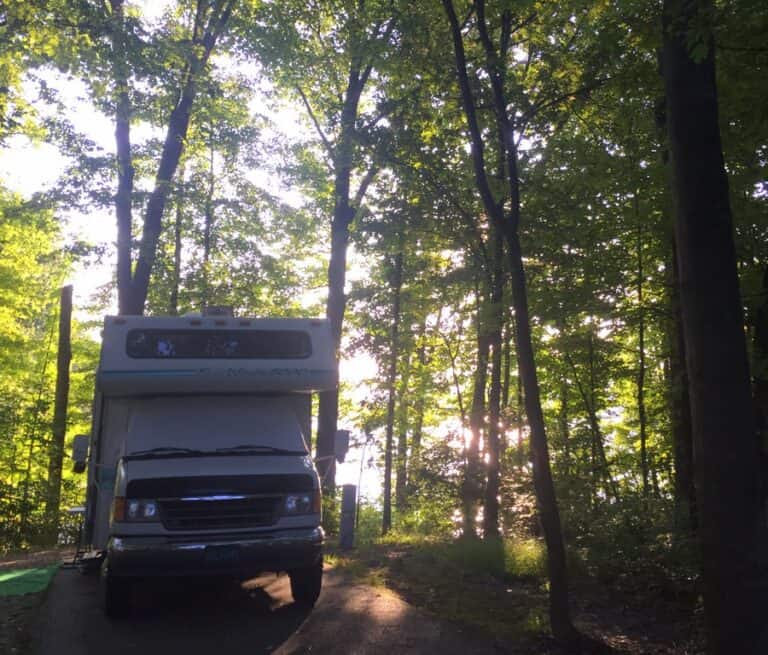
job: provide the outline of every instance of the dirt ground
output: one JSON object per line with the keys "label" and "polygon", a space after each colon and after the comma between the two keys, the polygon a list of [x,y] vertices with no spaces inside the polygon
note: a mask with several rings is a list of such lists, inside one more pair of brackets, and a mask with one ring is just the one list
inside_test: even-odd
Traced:
{"label": "dirt ground", "polygon": [[[47,592],[0,598],[0,653],[11,655],[86,655],[99,653],[157,655],[169,652],[200,653],[303,655],[380,655],[431,653],[443,655],[492,654],[529,655],[559,655],[562,651],[548,638],[539,618],[535,629],[522,634],[514,625],[507,633],[461,620],[445,620],[447,604],[482,604],[491,621],[493,613],[507,621],[512,617],[540,617],[546,608],[546,596],[542,589],[523,583],[511,586],[487,577],[445,581],[455,595],[449,597],[435,585],[419,584],[401,551],[384,571],[381,564],[390,557],[367,563],[379,578],[375,587],[362,583],[360,575],[340,569],[326,571],[322,597],[312,612],[304,612],[293,605],[286,575],[255,580],[247,590],[207,586],[148,584],[138,590],[138,610],[122,622],[106,620],[99,605],[97,576],[84,576],[64,566]],[[577,589],[575,618],[580,629],[609,646],[599,651],[639,655],[698,655],[700,640],[690,633],[690,622],[673,614],[674,604],[662,603],[655,607],[634,607],[627,599],[595,586]],[[0,570],[37,567],[72,559],[72,552],[49,550],[0,559]]]}
{"label": "dirt ground", "polygon": [[326,570],[321,598],[311,612],[298,608],[291,599],[287,576],[270,576],[255,580],[247,590],[188,582],[174,584],[151,582],[139,587],[134,596],[135,609],[130,616],[115,621],[105,618],[100,608],[97,576],[82,576],[76,570],[61,570],[54,580],[34,626],[31,652],[35,655],[95,655],[108,652],[112,655],[165,655],[178,652],[187,655],[218,653],[252,655],[272,653],[276,655],[414,655],[422,653],[439,653],[443,655],[495,655],[502,652],[492,641],[479,639],[408,604],[392,592],[357,583],[339,570]]}
{"label": "dirt ground", "polygon": [[[339,559],[338,565],[350,569],[359,577],[387,586],[408,602],[469,631],[494,640],[499,652],[522,653],[529,655],[559,655],[563,652],[548,636],[548,598],[546,590],[539,579],[502,580],[489,575],[472,575],[463,567],[433,558],[422,548],[390,545],[349,553]],[[594,580],[581,578],[572,580],[571,591],[572,616],[577,627],[588,639],[586,652],[610,652],[625,655],[702,655],[704,651],[700,623],[688,599],[668,598],[663,590],[655,588],[629,589],[611,589]]]}

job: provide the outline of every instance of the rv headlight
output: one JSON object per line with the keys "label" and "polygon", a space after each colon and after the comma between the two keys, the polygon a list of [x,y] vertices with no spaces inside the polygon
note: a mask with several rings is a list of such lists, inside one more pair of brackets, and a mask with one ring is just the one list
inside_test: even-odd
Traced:
{"label": "rv headlight", "polygon": [[309,514],[318,511],[313,507],[315,494],[311,492],[310,493],[294,494],[286,495],[284,503],[284,515],[300,515]]}
{"label": "rv headlight", "polygon": [[154,521],[159,520],[159,514],[157,501],[146,499],[127,499],[118,497],[114,499],[112,517],[113,521]]}

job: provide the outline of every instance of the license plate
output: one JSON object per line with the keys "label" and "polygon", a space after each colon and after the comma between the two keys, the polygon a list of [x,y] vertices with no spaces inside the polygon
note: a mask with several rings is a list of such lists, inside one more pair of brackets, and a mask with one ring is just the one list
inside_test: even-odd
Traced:
{"label": "license plate", "polygon": [[229,564],[238,562],[240,554],[238,545],[226,545],[218,546],[207,546],[205,550],[205,560],[210,563]]}

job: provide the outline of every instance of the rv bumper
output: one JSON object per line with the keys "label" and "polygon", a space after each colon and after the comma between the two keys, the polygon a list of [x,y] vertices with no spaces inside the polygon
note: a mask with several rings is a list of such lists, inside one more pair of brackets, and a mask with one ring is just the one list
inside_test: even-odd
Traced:
{"label": "rv bumper", "polygon": [[312,566],[321,557],[324,533],[321,527],[307,529],[282,530],[261,534],[251,534],[219,535],[205,539],[200,538],[155,536],[115,536],[110,538],[107,547],[107,565],[110,575],[121,576],[191,576],[212,575],[248,578],[266,572],[277,572]]}

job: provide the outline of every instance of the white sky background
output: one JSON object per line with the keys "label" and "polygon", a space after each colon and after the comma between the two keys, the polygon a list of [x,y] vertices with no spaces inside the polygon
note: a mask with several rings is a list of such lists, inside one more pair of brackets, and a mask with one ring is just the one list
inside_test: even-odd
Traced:
{"label": "white sky background", "polygon": [[[80,238],[93,245],[105,246],[107,254],[100,264],[78,265],[68,282],[73,285],[75,309],[89,306],[96,290],[110,280],[114,273],[116,228],[114,210],[110,209],[84,214],[60,208],[57,214],[63,221],[65,238],[68,243]],[[67,162],[54,145],[32,141],[24,136],[13,136],[0,151],[0,179],[8,190],[16,192],[27,198],[52,187],[63,172]],[[84,84],[53,70],[43,73],[50,85],[58,90],[64,105],[69,108],[67,117],[76,128],[107,153],[115,153],[114,122],[93,107]],[[376,364],[372,358],[363,356],[340,362],[340,377],[353,391],[356,403],[368,394],[364,381],[376,375]],[[278,131],[284,136],[307,135],[309,129],[300,108],[286,107],[272,118]],[[294,207],[300,205],[304,198],[297,191],[283,188],[280,180],[259,173],[259,181],[267,180],[267,189]],[[338,466],[337,482],[357,484],[361,452],[351,449],[346,463]],[[168,4],[167,0],[139,0],[138,4],[149,21],[159,18]],[[370,498],[378,497],[381,489],[377,471],[364,471],[362,494]],[[136,146],[149,137],[158,135],[147,125],[132,125],[131,141]],[[365,276],[365,271],[350,251],[348,281]],[[29,98],[37,97],[33,84],[27,89]],[[108,312],[117,313],[116,298]],[[43,116],[50,108],[36,106]],[[354,428],[344,424],[342,416],[340,427]],[[368,448],[366,459],[372,454]],[[80,309],[80,318],[86,318]]]}

